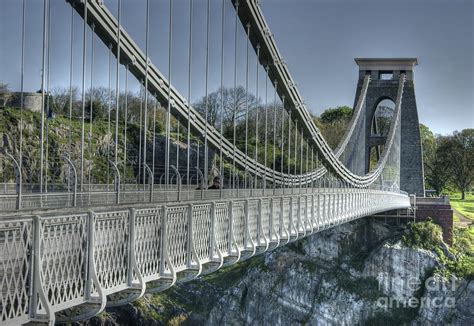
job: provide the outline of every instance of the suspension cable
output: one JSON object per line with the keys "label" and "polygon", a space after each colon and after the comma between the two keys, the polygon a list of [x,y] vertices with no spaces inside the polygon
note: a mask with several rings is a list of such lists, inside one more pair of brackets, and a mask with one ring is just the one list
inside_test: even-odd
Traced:
{"label": "suspension cable", "polygon": [[45,192],[49,191],[48,190],[48,182],[49,160],[49,129],[50,107],[50,101],[51,97],[50,90],[50,62],[51,40],[51,3],[52,2],[48,1],[48,7],[47,30],[47,55],[46,76],[47,80],[46,87],[46,115],[47,113],[45,124],[46,122],[46,136],[45,134],[46,139],[45,160]]}
{"label": "suspension cable", "polygon": [[121,4],[122,0],[118,0],[118,14],[117,41],[116,64],[116,69],[115,102],[115,143],[114,162],[117,167],[118,165],[118,155],[119,147],[118,143],[119,139],[119,108],[120,104],[119,100],[120,96],[120,61],[121,39]]}
{"label": "suspension cable", "polygon": [[300,173],[299,177],[300,185],[299,184],[301,190],[302,187],[302,183],[303,165],[303,151],[304,145],[303,132],[301,129],[300,138]]}
{"label": "suspension cable", "polygon": [[[22,20],[21,43],[21,77],[20,86],[21,90],[20,97],[20,130],[19,153],[19,169],[20,169],[19,173],[22,174],[23,157],[22,153],[23,149],[22,142],[23,144],[23,121],[24,99],[24,75],[25,41],[25,28],[26,20],[25,22],[26,14],[26,4],[24,0],[22,2]],[[21,183],[19,186],[21,187]]]}
{"label": "suspension cable", "polygon": [[[72,150],[72,121],[73,99],[73,76],[74,72],[73,68],[74,60],[74,50],[73,46],[74,34],[74,3],[71,3],[71,22],[70,45],[70,69],[69,92],[69,113],[68,148],[68,157],[71,158]],[[70,174],[70,168],[69,171]]]}
{"label": "suspension cable", "polygon": [[244,177],[244,188],[247,188],[247,180],[248,158],[248,121],[249,109],[248,98],[249,76],[249,45],[250,41],[249,39],[250,29],[251,25],[249,23],[245,26],[247,27],[246,32],[247,39],[246,46],[246,72],[245,105],[246,110],[245,111],[245,157],[244,172],[245,170]]}
{"label": "suspension cable", "polygon": [[127,132],[128,110],[128,76],[129,66],[130,65],[126,64],[125,69],[125,83],[124,90],[125,94],[124,105],[124,144],[123,165],[123,174],[124,178],[126,178],[127,166]]}
{"label": "suspension cable", "polygon": [[[292,112],[293,111],[289,110],[288,123],[288,151],[287,174],[290,175],[290,171],[291,153],[291,126],[292,122],[291,118]],[[288,187],[290,187],[290,182],[288,182]]]}
{"label": "suspension cable", "polygon": [[276,79],[274,82],[274,94],[273,113],[274,111],[273,120],[273,188],[275,193],[276,182],[275,184],[275,180],[276,174],[275,176],[276,170],[276,137],[277,131],[276,129],[277,125],[276,120],[277,116],[276,111],[277,111],[276,104],[276,98],[277,94],[278,82]]}
{"label": "suspension cable", "polygon": [[[266,73],[265,84],[265,107],[264,111],[265,115],[264,128],[264,161],[265,171],[267,171],[267,155],[268,135],[268,129],[267,131],[268,125],[267,127],[268,121],[268,80],[269,76],[268,75],[269,68],[268,64],[265,68]],[[266,189],[266,178],[264,178],[264,187],[262,188]]]}
{"label": "suspension cable", "polygon": [[236,151],[236,125],[237,103],[237,59],[238,39],[237,35],[238,31],[238,22],[239,18],[238,14],[239,10],[239,1],[237,0],[235,4],[236,10],[235,19],[234,42],[234,101],[233,124],[233,143],[232,166],[232,170],[230,174],[231,179],[233,188],[235,188],[235,180],[234,175],[235,171]]}
{"label": "suspension cable", "polygon": [[[193,20],[193,0],[190,0],[189,17],[189,38],[188,43],[189,41],[188,47],[189,45],[188,54],[188,96],[187,133],[187,166],[186,170],[187,178],[187,182],[188,188],[190,183],[190,171],[191,137],[191,128],[190,124],[191,116],[191,93],[192,71],[192,36],[193,28],[192,30]],[[222,142],[222,136],[221,139]],[[221,151],[222,154],[222,148]]]}
{"label": "suspension cable", "polygon": [[196,165],[197,169],[201,168],[200,167],[200,141],[198,138],[197,143],[197,157],[196,162],[197,160]]}
{"label": "suspension cable", "polygon": [[224,118],[223,120],[224,112],[224,48],[225,32],[224,34],[225,28],[225,0],[222,0],[222,9],[221,32],[221,65],[220,70],[221,68],[220,85],[220,107],[221,105],[220,112],[220,136],[219,143],[220,147],[219,162],[220,166],[219,167],[219,172],[221,180],[220,191],[220,197],[222,197],[222,192],[224,181],[223,172],[224,174],[223,167],[223,153],[222,149],[223,145],[223,128]]}
{"label": "suspension cable", "polygon": [[172,69],[172,33],[173,35],[172,26],[172,6],[173,0],[169,0],[169,32],[168,47],[169,45],[168,54],[168,108],[166,118],[166,137],[165,160],[165,180],[166,190],[169,186],[169,174],[170,152],[170,137],[171,103],[171,87],[172,81],[171,83]]}
{"label": "suspension cable", "polygon": [[[93,23],[91,26],[91,59],[90,82],[90,97],[89,120],[89,133],[88,137],[89,145],[89,158],[91,166],[89,167],[88,180],[88,188],[90,192],[91,186],[92,162],[93,153],[92,146],[92,141],[93,109],[93,86],[94,64],[94,44],[95,26]],[[109,49],[109,57],[110,55],[110,47]],[[109,65],[109,73],[110,71],[110,63]],[[108,99],[110,104],[110,96]],[[109,79],[110,82],[110,76]]]}
{"label": "suspension cable", "polygon": [[81,169],[80,173],[81,187],[80,186],[81,192],[83,191],[84,173],[84,154],[85,132],[85,114],[86,98],[85,94],[86,90],[86,73],[87,55],[86,57],[87,51],[87,17],[88,3],[86,0],[84,3],[84,12],[83,35],[83,44],[82,81],[82,100],[81,133]]}
{"label": "suspension cable", "polygon": [[138,162],[138,177],[136,181],[138,186],[140,183],[142,172],[142,160],[141,162],[142,156],[142,133],[143,113],[143,80],[140,81],[139,95],[140,101],[139,122],[139,141]]}
{"label": "suspension cable", "polygon": [[[315,147],[311,146],[311,171],[314,171],[314,163],[315,165],[314,158],[314,148]],[[314,180],[313,178],[313,181],[311,183],[311,188],[314,188],[314,183],[313,185]]]}
{"label": "suspension cable", "polygon": [[[284,171],[284,149],[285,145],[284,138],[284,132],[285,112],[285,97],[283,94],[282,98],[282,102],[281,121],[281,167],[280,171],[283,175]],[[281,187],[283,188],[284,186],[284,182],[283,182]]]}
{"label": "suspension cable", "polygon": [[297,156],[298,132],[298,120],[295,120],[295,127],[294,152],[295,163],[294,166],[294,175],[297,176],[297,168],[298,164],[297,163],[298,161]]}
{"label": "suspension cable", "polygon": [[[309,142],[307,141],[305,141],[306,145],[306,153],[305,151],[306,157],[306,164],[305,173],[308,173],[309,163]],[[305,184],[308,185],[308,183]]]}
{"label": "suspension cable", "polygon": [[152,184],[154,184],[155,168],[155,156],[156,156],[155,152],[156,144],[155,146],[156,140],[156,114],[158,102],[156,101],[157,96],[158,95],[154,94],[155,99],[154,103],[153,112],[153,116],[152,139],[152,173],[153,175]]}
{"label": "suspension cable", "polygon": [[[108,109],[107,120],[107,137],[111,136],[111,104],[112,98],[111,91],[112,93],[111,87],[112,79],[111,75],[112,63],[112,44],[109,44],[108,50],[108,100],[107,111]],[[108,140],[106,149],[107,151],[107,190],[109,190],[110,178],[110,163],[109,165],[110,157],[110,143]],[[91,73],[91,94],[92,92],[92,71]],[[92,117],[92,99],[91,101],[91,119]],[[92,34],[92,38],[94,38],[94,34]],[[92,119],[91,124],[92,126]],[[93,42],[92,45],[93,47]]]}
{"label": "suspension cable", "polygon": [[[176,139],[176,162],[175,166],[179,173],[179,156],[180,144],[180,123],[178,119],[177,120]],[[178,181],[178,179],[175,180]]]}
{"label": "suspension cable", "polygon": [[149,68],[150,61],[149,56],[149,0],[146,0],[146,17],[145,22],[146,20],[145,45],[145,50],[146,64],[145,73],[144,96],[144,102],[143,125],[143,169],[143,190],[145,190],[146,182],[147,146],[147,128],[148,128],[147,124],[148,118],[148,90]]}
{"label": "suspension cable", "polygon": [[210,4],[210,0],[207,0],[207,5],[206,28],[206,51],[205,74],[205,120],[204,143],[204,180],[206,187],[208,183],[208,123],[208,113],[209,107],[208,90],[209,68],[209,53],[210,31],[210,11],[211,9]]}
{"label": "suspension cable", "polygon": [[[258,154],[259,132],[259,107],[258,103],[259,99],[259,78],[260,56],[260,45],[258,44],[256,48],[257,48],[256,69],[256,99],[255,108],[256,112],[255,125],[255,162],[259,163],[258,162]],[[257,181],[258,179],[257,172],[255,172],[255,176],[254,187],[255,189],[257,186]]]}

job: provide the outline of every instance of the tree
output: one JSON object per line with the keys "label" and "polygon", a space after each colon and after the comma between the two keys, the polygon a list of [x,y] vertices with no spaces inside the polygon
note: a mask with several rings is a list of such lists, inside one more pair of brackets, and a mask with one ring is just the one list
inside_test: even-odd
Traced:
{"label": "tree", "polygon": [[55,87],[50,92],[52,96],[53,102],[53,111],[57,114],[61,114],[67,116],[69,115],[69,106],[72,98],[73,107],[72,108],[74,113],[76,105],[74,104],[77,100],[78,88],[74,86],[71,90],[67,87]]}
{"label": "tree", "polygon": [[461,191],[461,200],[465,200],[465,193],[472,185],[474,181],[474,129],[465,129],[460,132],[456,131],[450,136],[442,137],[438,146],[437,153],[442,161],[442,165],[449,174],[449,179],[452,184]]}
{"label": "tree", "polygon": [[[259,102],[254,95],[249,93],[247,98],[245,87],[239,86],[236,88],[220,88],[216,91],[208,94],[206,103],[206,97],[202,97],[199,101],[193,104],[193,106],[204,118],[206,110],[206,104],[207,104],[208,121],[212,126],[216,127],[220,126],[220,114],[223,113],[223,119],[224,129],[227,129],[233,126],[234,119],[238,122],[245,118],[246,104],[248,104],[249,112],[254,109]],[[223,103],[223,112],[221,109]],[[222,101],[221,98],[221,92],[222,94]]]}
{"label": "tree", "polygon": [[436,192],[436,195],[439,195],[445,187],[449,179],[449,175],[448,171],[445,167],[445,164],[442,152],[437,150],[439,145],[442,141],[442,137],[434,135],[432,131],[426,126],[420,123],[420,130],[423,153],[423,159],[425,179],[426,184]]}
{"label": "tree", "polygon": [[343,121],[347,122],[351,119],[352,115],[352,108],[351,108],[347,106],[339,106],[335,108],[329,108],[324,111],[319,118],[321,122],[326,124],[331,123],[335,123]]}
{"label": "tree", "polygon": [[319,129],[331,148],[335,149],[341,140],[344,134],[348,124],[352,116],[352,109],[347,106],[341,106],[334,108],[330,108],[324,111],[320,116],[321,117],[315,119],[315,122]]}

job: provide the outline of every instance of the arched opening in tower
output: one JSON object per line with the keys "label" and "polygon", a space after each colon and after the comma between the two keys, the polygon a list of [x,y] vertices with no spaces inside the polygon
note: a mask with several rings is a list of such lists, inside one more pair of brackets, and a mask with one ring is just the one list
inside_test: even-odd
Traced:
{"label": "arched opening in tower", "polygon": [[370,160],[369,163],[369,171],[375,168],[380,158],[384,148],[386,139],[390,129],[391,122],[393,118],[395,107],[395,103],[389,99],[385,99],[380,101],[375,110],[371,123],[371,143],[369,149]]}

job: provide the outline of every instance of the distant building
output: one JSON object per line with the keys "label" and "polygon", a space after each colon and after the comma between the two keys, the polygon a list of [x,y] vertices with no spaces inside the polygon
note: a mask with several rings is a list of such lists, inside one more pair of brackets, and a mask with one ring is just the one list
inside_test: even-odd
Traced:
{"label": "distant building", "polygon": [[[31,92],[23,92],[23,108],[30,111],[35,112],[41,112],[42,96],[41,91],[35,93]],[[21,107],[21,92],[8,92],[4,93],[0,93],[0,108],[11,107]]]}

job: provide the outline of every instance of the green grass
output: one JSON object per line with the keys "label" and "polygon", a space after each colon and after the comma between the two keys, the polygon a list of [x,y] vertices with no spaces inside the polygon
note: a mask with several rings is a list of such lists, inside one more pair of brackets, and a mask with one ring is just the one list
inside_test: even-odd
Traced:
{"label": "green grass", "polygon": [[450,200],[452,207],[458,211],[460,213],[471,220],[474,221],[474,195],[471,193],[466,193],[466,197],[465,200],[460,200],[461,196],[460,193],[456,193],[452,195],[450,195]]}

